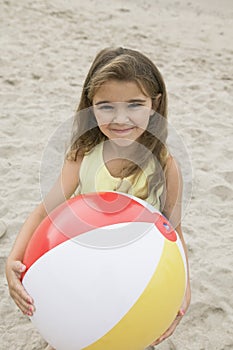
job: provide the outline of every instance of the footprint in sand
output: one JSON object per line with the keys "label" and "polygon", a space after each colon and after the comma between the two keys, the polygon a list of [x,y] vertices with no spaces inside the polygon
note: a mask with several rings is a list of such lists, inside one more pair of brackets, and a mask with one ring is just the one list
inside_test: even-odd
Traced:
{"label": "footprint in sand", "polygon": [[210,189],[210,193],[213,194],[219,198],[223,201],[226,201],[233,200],[233,189],[232,191],[231,187],[221,184],[222,185],[218,185],[214,186]]}

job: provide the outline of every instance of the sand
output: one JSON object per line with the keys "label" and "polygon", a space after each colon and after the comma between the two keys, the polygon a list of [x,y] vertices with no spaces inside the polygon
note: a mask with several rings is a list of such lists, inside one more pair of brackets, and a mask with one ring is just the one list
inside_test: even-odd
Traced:
{"label": "sand", "polygon": [[[232,242],[233,166],[232,116],[233,100],[233,55],[233,4],[231,0],[176,1],[168,0],[83,1],[5,0],[0,3],[1,49],[1,59],[0,172],[0,219],[7,224],[7,232],[0,240],[0,350],[42,350],[45,343],[28,319],[20,313],[9,296],[4,271],[4,263],[16,236],[26,216],[41,199],[41,188],[39,180],[41,164],[44,164],[51,136],[58,127],[72,117],[79,98],[83,81],[94,56],[104,46],[124,46],[141,50],[158,65],[167,84],[169,99],[169,121],[185,144],[190,163],[186,170],[191,168],[189,180],[192,185],[191,201],[187,204],[183,219],[183,229],[189,252],[192,293],[192,302],[188,312],[172,337],[156,348],[162,350],[228,350],[233,349],[233,336],[232,329],[233,313]],[[56,170],[62,160],[63,138],[53,152]],[[53,173],[53,164],[48,164],[49,174]],[[43,185],[42,193],[47,185]]]}

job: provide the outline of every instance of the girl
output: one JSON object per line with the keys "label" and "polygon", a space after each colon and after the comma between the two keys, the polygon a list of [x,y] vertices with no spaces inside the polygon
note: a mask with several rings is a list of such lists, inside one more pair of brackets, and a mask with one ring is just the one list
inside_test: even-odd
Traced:
{"label": "girl", "polygon": [[[166,147],[167,127],[167,98],[166,89],[162,76],[154,64],[145,56],[138,51],[122,48],[102,50],[96,57],[88,73],[84,84],[80,101],[74,121],[72,139],[59,178],[47,196],[29,216],[17,237],[15,243],[6,263],[6,273],[10,294],[23,313],[31,316],[35,309],[33,301],[24,289],[19,279],[26,268],[22,263],[25,249],[34,231],[43,219],[57,206],[72,196],[75,192],[79,194],[89,192],[114,190],[130,193],[148,202],[158,209],[170,220],[180,237],[187,257],[187,250],[184,240],[181,227],[181,214],[182,180],[178,165]],[[190,303],[190,284],[188,279],[186,293],[181,310],[177,310],[177,317],[167,331],[151,345],[155,345],[171,335],[187,310]]]}

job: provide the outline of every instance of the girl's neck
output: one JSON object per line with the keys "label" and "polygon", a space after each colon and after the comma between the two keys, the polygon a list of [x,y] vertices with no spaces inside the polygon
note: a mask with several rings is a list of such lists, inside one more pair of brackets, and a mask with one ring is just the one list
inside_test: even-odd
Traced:
{"label": "girl's neck", "polygon": [[133,142],[130,144],[125,145],[127,146],[122,145],[118,145],[116,142],[109,140],[108,140],[104,142],[104,154],[106,159],[117,159],[115,158],[124,159],[128,159],[132,161],[134,161],[136,156],[138,145],[138,143],[137,142]]}
{"label": "girl's neck", "polygon": [[132,145],[127,145],[126,147],[120,146],[113,142],[108,140],[109,141],[105,141],[103,148],[103,157],[105,165],[112,176],[117,178],[121,178],[121,179],[129,175],[130,173],[128,170],[132,168],[136,163],[137,165],[136,158],[136,142],[133,148]]}

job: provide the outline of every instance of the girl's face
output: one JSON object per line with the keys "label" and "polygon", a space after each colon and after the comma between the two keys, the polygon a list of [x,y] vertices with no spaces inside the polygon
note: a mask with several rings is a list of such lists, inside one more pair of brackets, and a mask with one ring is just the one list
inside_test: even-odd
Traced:
{"label": "girl's face", "polygon": [[138,139],[146,129],[148,125],[150,117],[153,113],[152,106],[152,102],[151,98],[145,95],[136,83],[137,82],[129,81],[111,80],[104,83],[96,92],[93,99],[93,107],[95,116],[99,127],[103,134],[109,139],[120,145],[125,145],[130,141],[134,141]]}

